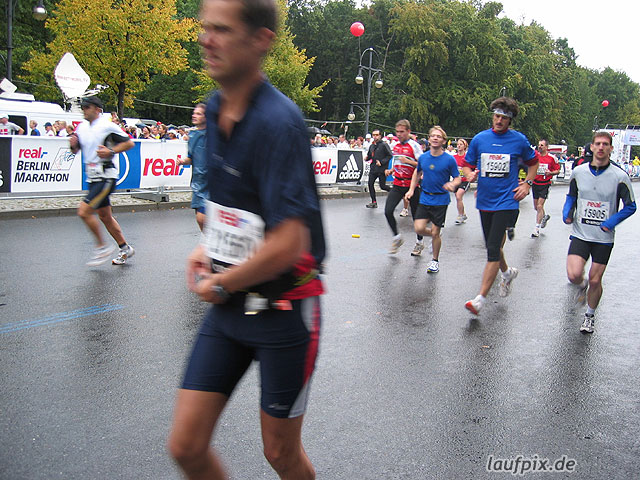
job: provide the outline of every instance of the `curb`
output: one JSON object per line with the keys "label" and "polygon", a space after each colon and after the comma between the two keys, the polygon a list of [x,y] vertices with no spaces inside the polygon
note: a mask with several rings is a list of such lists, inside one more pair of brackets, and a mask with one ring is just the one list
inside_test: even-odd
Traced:
{"label": "curb", "polygon": [[[20,219],[71,216],[76,215],[77,211],[77,207],[63,207],[59,208],[49,208],[29,209],[0,211],[0,219]],[[113,213],[134,213],[159,210],[190,209],[190,201],[170,201],[168,202],[156,202],[114,205],[112,207]],[[329,193],[323,195],[320,191],[320,200],[331,199],[358,198],[368,196],[368,192],[350,191],[342,193]],[[377,193],[377,195],[385,194],[387,192]]]}

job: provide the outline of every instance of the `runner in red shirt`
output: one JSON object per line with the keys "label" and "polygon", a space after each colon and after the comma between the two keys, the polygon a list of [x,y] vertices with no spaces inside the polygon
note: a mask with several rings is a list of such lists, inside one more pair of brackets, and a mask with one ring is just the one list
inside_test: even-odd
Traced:
{"label": "runner in red shirt", "polygon": [[467,218],[464,206],[463,198],[470,185],[470,183],[468,179],[464,177],[462,168],[465,164],[465,158],[468,147],[468,144],[466,140],[461,138],[457,142],[457,153],[453,155],[458,166],[462,182],[457,188],[455,192],[458,214],[456,221],[455,220],[456,225],[460,225],[466,222]]}
{"label": "runner in red shirt", "polygon": [[556,157],[548,153],[548,140],[542,139],[538,142],[538,147],[536,155],[539,161],[537,174],[533,182],[532,190],[533,196],[533,204],[536,211],[536,224],[531,236],[533,239],[539,237],[540,232],[540,228],[545,228],[550,216],[545,213],[544,206],[549,190],[553,176],[558,174],[561,169],[560,165],[557,161]]}
{"label": "runner in red shirt", "polygon": [[[393,185],[387,197],[385,205],[385,215],[394,235],[393,241],[389,253],[394,255],[404,242],[398,230],[394,214],[395,209],[408,191],[411,184],[411,179],[417,164],[417,160],[422,153],[422,149],[418,143],[410,138],[411,132],[410,121],[403,119],[396,122],[396,132],[399,142],[393,146],[392,169],[385,170],[385,175],[393,174]],[[420,256],[424,246],[422,235],[417,235],[416,245],[411,253],[412,256]],[[420,194],[413,196],[409,203],[414,221]]]}

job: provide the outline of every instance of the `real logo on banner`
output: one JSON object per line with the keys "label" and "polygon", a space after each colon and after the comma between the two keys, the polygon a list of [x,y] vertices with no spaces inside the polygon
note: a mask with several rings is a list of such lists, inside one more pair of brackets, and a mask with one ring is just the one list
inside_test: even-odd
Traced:
{"label": "real logo on banner", "polygon": [[363,152],[359,150],[355,150],[351,151],[347,150],[338,150],[338,169],[337,182],[340,183],[359,182],[362,178],[364,169],[363,160]]}

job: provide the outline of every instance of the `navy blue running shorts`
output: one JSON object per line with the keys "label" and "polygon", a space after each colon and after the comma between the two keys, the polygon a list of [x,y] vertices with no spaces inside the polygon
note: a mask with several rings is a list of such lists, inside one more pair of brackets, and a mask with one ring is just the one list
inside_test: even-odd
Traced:
{"label": "navy blue running shorts", "polygon": [[116,184],[116,179],[105,179],[100,181],[89,183],[89,191],[82,201],[95,210],[103,207],[110,206],[109,196],[115,188]]}
{"label": "navy blue running shorts", "polygon": [[197,337],[184,377],[182,388],[186,389],[221,393],[229,397],[253,360],[258,361],[261,380],[261,408],[269,415],[278,418],[293,418],[305,413],[312,376],[318,352],[321,319],[319,297],[310,297],[300,300],[291,300],[292,310],[266,310],[254,315],[245,315],[243,302],[213,306],[206,314]]}

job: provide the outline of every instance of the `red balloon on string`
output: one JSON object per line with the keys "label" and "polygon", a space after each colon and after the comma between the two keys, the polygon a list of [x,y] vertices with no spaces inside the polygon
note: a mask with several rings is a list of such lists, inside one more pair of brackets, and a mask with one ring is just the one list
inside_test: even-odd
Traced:
{"label": "red balloon on string", "polygon": [[609,105],[609,101],[607,100],[603,100],[602,102],[602,106],[604,107],[608,107]]}
{"label": "red balloon on string", "polygon": [[359,37],[363,35],[365,29],[363,24],[359,22],[355,22],[351,25],[350,30],[351,34],[355,36],[355,37]]}

